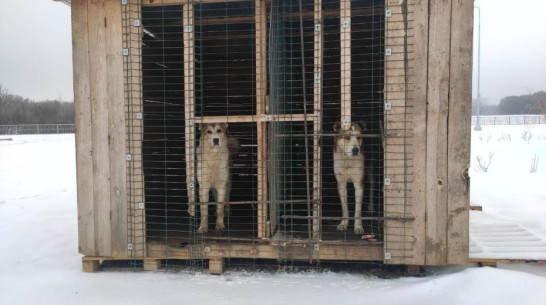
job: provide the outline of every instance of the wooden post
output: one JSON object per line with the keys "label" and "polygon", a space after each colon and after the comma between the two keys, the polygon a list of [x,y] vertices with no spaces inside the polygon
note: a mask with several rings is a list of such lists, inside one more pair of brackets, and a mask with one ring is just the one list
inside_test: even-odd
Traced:
{"label": "wooden post", "polygon": [[[267,50],[266,46],[267,40],[267,31],[266,4],[264,0],[255,0],[256,58],[256,114],[260,116],[265,113],[265,103],[267,87]],[[257,190],[258,201],[263,202],[258,204],[258,238],[266,237],[266,229],[268,214],[268,204],[264,202],[268,200],[267,165],[267,122],[257,122],[257,162],[258,166],[257,173],[258,177]]]}
{"label": "wooden post", "polygon": [[448,149],[449,153],[448,166],[447,229],[447,264],[467,264],[469,255],[469,203],[470,183],[468,175],[470,156],[470,139],[472,87],[472,57],[473,35],[473,15],[474,7],[472,1],[453,1],[452,6],[450,75],[448,135]]}
{"label": "wooden post", "polygon": [[196,191],[197,183],[195,175],[195,149],[196,145],[195,136],[195,70],[194,37],[194,4],[187,3],[183,5],[184,57],[184,94],[185,132],[185,149],[186,171],[186,180],[189,206],[188,211],[191,216],[195,216]]}
{"label": "wooden post", "polygon": [[[323,82],[322,75],[323,53],[323,35],[322,12],[322,0],[315,0],[314,5],[314,23],[315,27],[314,34],[314,112],[313,123],[315,135],[322,133],[322,86]],[[320,144],[321,138],[316,135],[313,139],[313,238],[320,238],[320,218],[322,215],[321,206],[321,201],[322,196],[321,185],[322,181],[321,176],[321,149]]]}
{"label": "wooden post", "polygon": [[426,178],[427,204],[426,213],[427,217],[426,230],[426,265],[445,265],[447,261],[447,197],[448,181],[447,176],[448,156],[447,152],[448,146],[447,127],[449,92],[450,39],[451,17],[451,0],[430,0],[428,76],[427,142],[427,173]]}
{"label": "wooden post", "polygon": [[343,129],[349,129],[351,122],[351,4],[350,0],[340,0],[340,69],[341,73],[340,77],[341,93],[341,121]]}
{"label": "wooden post", "polygon": [[92,144],[90,91],[89,84],[90,80],[88,27],[88,13],[87,0],[73,0],[71,4],[72,16],[73,64],[74,70],[73,74],[74,80],[74,109],[76,153],[77,185],[78,226],[79,252],[86,255],[97,255],[95,240],[95,226],[94,209],[93,186],[93,168],[92,153],[93,149]]}
{"label": "wooden post", "polygon": [[219,275],[223,273],[224,269],[224,259],[222,258],[213,258],[209,259],[209,273]]}
{"label": "wooden post", "polygon": [[82,257],[82,271],[88,273],[93,273],[98,271],[100,266],[100,261],[95,259],[90,259],[86,257]]}
{"label": "wooden post", "polygon": [[127,6],[123,7],[123,37],[124,43],[123,47],[128,49],[128,55],[124,57],[125,74],[126,108],[126,116],[127,124],[126,133],[127,149],[126,154],[131,155],[127,160],[127,169],[128,197],[130,208],[128,233],[129,231],[129,238],[128,242],[133,247],[129,257],[136,258],[145,257],[146,251],[145,210],[140,208],[140,203],[144,203],[144,183],[142,161],[143,124],[142,119],[138,119],[137,115],[143,113],[142,84],[142,60],[141,56],[142,52],[142,26],[135,26],[135,19],[141,20],[141,9],[139,0],[130,0]]}

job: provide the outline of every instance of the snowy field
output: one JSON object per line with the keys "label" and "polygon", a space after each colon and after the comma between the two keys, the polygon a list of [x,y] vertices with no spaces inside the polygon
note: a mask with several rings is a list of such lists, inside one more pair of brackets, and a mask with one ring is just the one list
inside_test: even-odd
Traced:
{"label": "snowy field", "polygon": [[[0,141],[0,285],[0,304],[155,304],[183,304],[190,301],[199,304],[405,304],[546,304],[546,266],[502,264],[497,268],[478,268],[474,265],[443,268],[428,268],[426,277],[407,277],[384,279],[365,274],[327,273],[310,272],[295,274],[229,272],[221,276],[172,272],[140,272],[108,270],[93,274],[81,273],[81,256],[77,252],[77,227],[74,140],[73,135],[49,135],[45,136],[2,136],[0,139],[11,137],[14,141]],[[482,133],[472,133],[471,202],[483,206],[484,212],[472,212],[471,221],[478,225],[497,224],[515,224],[531,233],[542,242],[546,241],[546,125],[529,127],[532,138],[521,138],[527,129],[523,126],[484,126]],[[474,256],[500,255],[488,253],[477,244]],[[536,172],[531,173],[531,160],[536,155],[539,161]],[[525,249],[516,255],[535,256],[534,249]],[[491,161],[486,172],[480,168],[476,156],[480,156],[483,168]]]}

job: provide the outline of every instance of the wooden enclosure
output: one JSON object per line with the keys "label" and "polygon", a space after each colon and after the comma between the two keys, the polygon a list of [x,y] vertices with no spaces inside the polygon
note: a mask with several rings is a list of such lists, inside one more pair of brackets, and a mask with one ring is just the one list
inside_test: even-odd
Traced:
{"label": "wooden enclosure", "polygon": [[[468,260],[469,184],[473,9],[472,0],[384,0],[374,13],[382,25],[380,58],[382,80],[379,91],[381,111],[377,129],[381,167],[380,183],[381,214],[375,221],[381,225],[381,240],[373,241],[327,239],[321,226],[323,191],[328,152],[324,147],[331,129],[324,120],[327,106],[323,102],[329,74],[323,46],[329,44],[339,47],[339,78],[327,88],[337,88],[339,97],[334,115],[345,125],[356,117],[354,101],[358,85],[351,61],[359,51],[358,31],[352,32],[351,18],[368,12],[358,6],[368,0],[324,1],[337,6],[336,10],[324,10],[323,0],[314,0],[302,15],[314,30],[308,37],[311,67],[308,80],[309,100],[291,114],[275,110],[271,56],[271,1],[261,0],[246,1],[234,0],[71,0],[72,17],[79,237],[79,252],[85,256],[84,267],[91,271],[96,270],[96,260],[144,260],[144,269],[156,269],[160,259],[209,260],[212,272],[221,272],[224,258],[254,258],[313,261],[322,260],[379,261],[386,264],[429,265],[465,264]],[[176,166],[177,181],[161,180],[163,184],[180,183],[172,197],[177,198],[176,215],[184,213],[188,205],[197,205],[195,167],[198,136],[197,127],[200,123],[228,122],[253,135],[247,144],[257,165],[252,173],[255,199],[234,203],[234,207],[255,204],[251,236],[210,237],[189,233],[187,241],[171,243],[166,236],[151,237],[150,195],[162,197],[162,189],[147,176],[148,152],[150,141],[160,141],[148,111],[168,112],[180,116],[172,120],[175,131],[165,127],[157,133],[173,132],[180,135],[173,146],[163,148],[177,151],[175,160],[163,160],[162,171]],[[195,52],[207,47],[207,40],[196,40],[198,26],[214,25],[215,18],[208,18],[195,7],[207,4],[241,2],[242,7],[252,9],[253,15],[230,16],[229,9],[221,22],[236,27],[238,23],[251,24],[252,31],[232,39],[246,39],[245,48],[254,52],[244,68],[253,72],[252,85],[244,85],[254,92],[238,113],[207,115],[207,108],[196,109],[196,100],[208,96],[207,87],[200,83],[204,72],[196,76],[196,70],[207,62]],[[304,128],[309,167],[307,178],[309,195],[300,204],[309,204],[310,217],[293,215],[311,220],[310,236],[280,238],[274,231],[283,220],[279,211],[284,203],[278,192],[275,146],[275,131],[283,122]],[[152,20],[155,7],[178,6],[163,30],[179,26],[180,32],[170,48],[180,48],[170,55],[178,66],[166,76],[178,78],[181,85],[173,89],[172,104],[162,104],[160,111],[148,102],[156,87],[149,80],[155,76],[148,67],[148,59],[157,56],[142,48],[155,43],[145,39],[146,20]],[[331,42],[324,18],[336,18],[335,32],[340,41]],[[297,25],[299,14],[295,15],[291,17]],[[189,216],[187,227],[193,226]]]}

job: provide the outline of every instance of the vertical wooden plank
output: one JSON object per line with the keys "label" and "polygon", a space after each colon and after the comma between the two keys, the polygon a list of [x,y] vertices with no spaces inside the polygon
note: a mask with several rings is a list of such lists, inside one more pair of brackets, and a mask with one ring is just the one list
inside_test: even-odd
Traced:
{"label": "vertical wooden plank", "polygon": [[143,113],[142,86],[142,67],[141,63],[142,39],[142,26],[135,26],[135,19],[141,20],[141,9],[139,0],[130,0],[128,5],[123,6],[123,47],[128,49],[128,56],[124,56],[125,63],[126,124],[126,153],[130,154],[131,158],[127,163],[127,180],[128,186],[127,190],[128,202],[130,208],[128,218],[128,243],[133,244],[133,250],[129,251],[130,258],[139,258],[144,257],[146,250],[145,210],[140,208],[139,204],[144,202],[144,183],[142,161],[142,153],[143,127],[142,120],[137,118],[138,113]]}
{"label": "vertical wooden plank", "polygon": [[87,7],[87,0],[74,0],[71,5],[72,19],[73,68],[74,87],[75,127],[76,158],[77,172],[77,188],[78,222],[79,253],[90,256],[97,255],[95,241],[94,205],[93,194],[93,171],[92,148],[91,108],[90,97],[88,40]]}
{"label": "vertical wooden plank", "polygon": [[411,11],[415,12],[408,18],[413,19],[414,30],[413,28],[414,35],[410,44],[414,46],[414,57],[411,71],[408,73],[414,78],[408,81],[413,87],[411,99],[411,104],[413,107],[412,122],[413,126],[413,154],[412,152],[413,164],[414,178],[411,184],[413,215],[415,219],[413,223],[413,233],[415,237],[414,249],[413,250],[414,256],[412,260],[407,262],[407,264],[420,265],[425,265],[425,232],[426,224],[425,220],[426,202],[426,155],[427,135],[426,122],[427,100],[428,44],[428,1],[411,0]]}
{"label": "vertical wooden plank", "polygon": [[122,15],[120,2],[116,0],[108,0],[105,4],[106,17],[104,22],[106,38],[106,60],[107,98],[109,129],[108,135],[110,166],[110,186],[112,242],[112,256],[119,257],[127,257],[127,196],[126,171],[125,126],[124,87],[122,24]]}
{"label": "vertical wooden plank", "polygon": [[107,67],[106,62],[106,48],[105,13],[104,0],[97,0],[88,2],[88,19],[90,74],[90,88],[92,123],[93,163],[94,187],[95,219],[95,226],[96,232],[95,236],[97,243],[98,255],[103,256],[111,256],[111,222],[110,215],[111,211],[110,198],[110,175],[108,141],[108,112],[106,74]]}
{"label": "vertical wooden plank", "polygon": [[188,209],[190,216],[195,216],[196,191],[195,162],[195,149],[196,145],[195,138],[195,70],[194,35],[194,5],[189,3],[183,6],[184,43],[184,100],[185,104],[184,108],[185,116],[185,149],[186,171],[186,179],[189,205]]}
{"label": "vertical wooden plank", "polygon": [[323,79],[322,80],[323,49],[322,0],[314,0],[314,22],[315,26],[314,37],[314,103],[313,130],[314,130],[313,145],[313,238],[320,238],[320,234],[321,200],[322,196],[321,185],[321,157],[320,136],[317,136],[322,133],[322,87]]}
{"label": "vertical wooden plank", "polygon": [[448,162],[447,237],[447,264],[464,264],[468,262],[469,244],[469,188],[468,171],[470,159],[470,139],[472,87],[472,58],[473,36],[473,0],[456,0],[452,4],[451,41],[450,81],[449,99],[448,144],[449,158]]}
{"label": "vertical wooden plank", "polygon": [[[384,101],[392,106],[390,110],[385,109],[384,116],[384,131],[387,136],[384,140],[384,177],[390,179],[390,184],[384,184],[383,190],[384,198],[384,216],[388,218],[412,217],[413,215],[410,204],[410,188],[411,184],[410,159],[411,136],[409,132],[410,126],[408,110],[408,79],[407,70],[410,63],[408,44],[408,5],[405,1],[395,0],[385,0],[386,8],[392,12],[391,17],[385,17],[385,49],[391,49],[391,54],[385,53]],[[392,264],[405,264],[414,259],[413,247],[414,237],[412,222],[388,219],[384,223],[384,251],[386,256],[385,263]]]}
{"label": "vertical wooden plank", "polygon": [[427,196],[426,253],[426,265],[443,265],[447,263],[447,240],[446,236],[447,222],[447,126],[449,87],[451,7],[451,0],[430,0],[429,38],[428,81],[427,138],[427,169],[426,182]]}
{"label": "vertical wooden plank", "polygon": [[[265,104],[267,85],[267,50],[266,46],[267,38],[267,20],[266,16],[267,10],[266,4],[264,0],[255,0],[256,58],[256,113],[259,118],[265,113]],[[257,161],[258,167],[257,171],[258,179],[257,188],[258,186],[257,198],[260,203],[258,205],[258,238],[267,237],[267,232],[271,231],[267,229],[268,207],[268,195],[267,172],[267,122],[257,122]]]}
{"label": "vertical wooden plank", "polygon": [[342,127],[345,129],[350,127],[351,117],[351,0],[340,0],[340,69],[341,73],[340,77],[341,95],[341,117]]}

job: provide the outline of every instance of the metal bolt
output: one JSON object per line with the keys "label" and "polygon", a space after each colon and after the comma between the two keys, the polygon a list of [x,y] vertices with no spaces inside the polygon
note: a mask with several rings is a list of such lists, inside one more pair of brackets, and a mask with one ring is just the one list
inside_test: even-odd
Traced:
{"label": "metal bolt", "polygon": [[316,244],[315,243],[314,248],[315,251],[319,251],[320,249],[320,244]]}
{"label": "metal bolt", "polygon": [[138,113],[136,113],[136,118],[140,120],[144,119],[143,118],[143,114],[140,112]]}
{"label": "metal bolt", "polygon": [[127,5],[128,4],[128,0],[123,0],[121,1],[122,5]]}
{"label": "metal bolt", "polygon": [[272,120],[272,116],[270,115],[266,115],[265,118],[267,121],[271,121]]}
{"label": "metal bolt", "polygon": [[128,48],[124,48],[123,51],[123,56],[128,56],[129,54],[129,49]]}
{"label": "metal bolt", "polygon": [[139,27],[141,24],[140,19],[135,19],[134,22],[134,26]]}
{"label": "metal bolt", "polygon": [[131,161],[132,159],[132,155],[130,154],[126,154],[126,161]]}
{"label": "metal bolt", "polygon": [[315,77],[314,80],[315,85],[316,84],[320,84],[320,80],[321,81],[320,77]]}
{"label": "metal bolt", "polygon": [[315,24],[314,28],[316,32],[317,31],[320,31],[321,29],[321,24]]}
{"label": "metal bolt", "polygon": [[344,20],[343,23],[343,28],[348,28],[349,26],[349,21],[348,20]]}
{"label": "metal bolt", "polygon": [[144,202],[139,202],[139,209],[143,210],[145,207]]}
{"label": "metal bolt", "polygon": [[190,182],[189,185],[190,189],[193,189],[195,186],[194,182]]}
{"label": "metal bolt", "polygon": [[392,50],[390,48],[386,48],[388,49],[385,49],[385,55],[387,56],[391,56],[392,54]]}
{"label": "metal bolt", "polygon": [[188,33],[191,33],[192,31],[192,25],[188,25],[185,27],[185,31]]}
{"label": "metal bolt", "polygon": [[128,248],[127,246],[128,250],[133,250],[133,248],[134,248],[132,243],[128,243]]}
{"label": "metal bolt", "polygon": [[389,252],[385,252],[384,255],[384,259],[386,260],[390,260],[391,258],[391,253]]}
{"label": "metal bolt", "polygon": [[385,103],[385,110],[391,110],[392,108],[391,103],[387,103],[389,102]]}
{"label": "metal bolt", "polygon": [[388,9],[385,11],[385,16],[387,17],[391,17],[392,15],[392,10]]}
{"label": "metal bolt", "polygon": [[342,124],[344,127],[349,126],[350,123],[349,120],[344,120]]}
{"label": "metal bolt", "polygon": [[390,178],[385,178],[385,180],[384,184],[386,185],[390,185],[391,183],[391,182]]}

